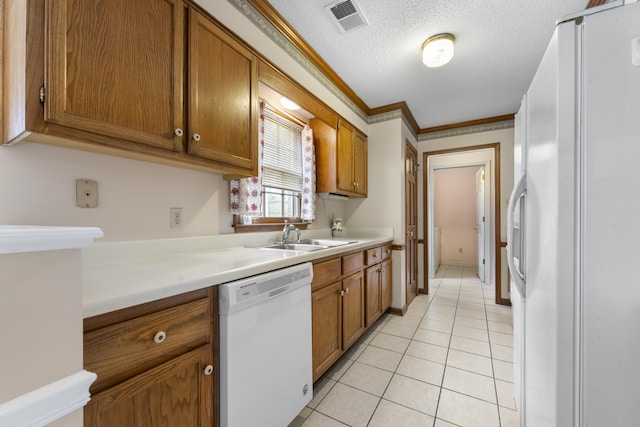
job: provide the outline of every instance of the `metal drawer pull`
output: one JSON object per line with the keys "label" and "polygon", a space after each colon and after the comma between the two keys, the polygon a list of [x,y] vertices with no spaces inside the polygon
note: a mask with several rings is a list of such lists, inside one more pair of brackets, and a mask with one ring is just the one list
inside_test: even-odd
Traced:
{"label": "metal drawer pull", "polygon": [[166,338],[166,333],[163,331],[158,331],[154,336],[154,342],[159,344],[160,343],[164,342],[164,341]]}
{"label": "metal drawer pull", "polygon": [[208,376],[209,375],[211,375],[213,373],[214,369],[212,365],[207,365],[204,369],[204,374]]}

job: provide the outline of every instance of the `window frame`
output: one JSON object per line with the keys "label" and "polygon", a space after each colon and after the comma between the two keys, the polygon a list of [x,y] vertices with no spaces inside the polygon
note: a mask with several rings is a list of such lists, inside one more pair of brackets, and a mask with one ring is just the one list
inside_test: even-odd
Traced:
{"label": "window frame", "polygon": [[[300,216],[296,217],[250,217],[252,224],[245,224],[242,220],[242,215],[234,214],[232,227],[234,227],[236,233],[241,233],[267,231],[280,231],[284,226],[286,220],[286,224],[294,224],[299,230],[306,230],[310,222],[302,220]],[[263,100],[260,101],[264,103],[264,109],[269,109],[271,113],[279,116],[284,119],[302,127],[309,125],[297,117],[296,117],[282,110]],[[300,214],[302,209],[301,202],[301,198],[302,194],[300,193],[298,199],[298,213]],[[265,204],[265,193],[263,190],[263,204],[262,208],[264,214]]]}

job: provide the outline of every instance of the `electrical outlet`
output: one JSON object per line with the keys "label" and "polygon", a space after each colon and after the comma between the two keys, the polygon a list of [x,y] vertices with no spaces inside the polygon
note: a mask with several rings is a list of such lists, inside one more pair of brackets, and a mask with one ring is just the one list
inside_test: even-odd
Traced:
{"label": "electrical outlet", "polygon": [[87,179],[76,179],[76,206],[83,208],[94,208],[98,206],[98,185],[96,181]]}
{"label": "electrical outlet", "polygon": [[179,208],[170,208],[170,228],[182,228],[182,220],[183,222],[182,213],[182,208],[177,207]]}

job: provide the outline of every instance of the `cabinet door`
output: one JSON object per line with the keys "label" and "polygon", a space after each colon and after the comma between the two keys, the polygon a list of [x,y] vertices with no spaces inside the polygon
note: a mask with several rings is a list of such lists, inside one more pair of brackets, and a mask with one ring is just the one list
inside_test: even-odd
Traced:
{"label": "cabinet door", "polygon": [[381,265],[376,265],[366,270],[366,309],[365,313],[366,317],[366,326],[369,327],[381,314],[381,292],[380,285]]}
{"label": "cabinet door", "polygon": [[45,81],[46,94],[45,121],[80,130],[118,138],[151,146],[177,151],[182,150],[182,138],[176,135],[175,129],[181,126],[183,121],[184,17],[184,5],[178,0],[147,0],[143,1],[113,0],[100,2],[89,0],[53,0],[48,2],[47,51]]}
{"label": "cabinet door", "polygon": [[391,306],[392,300],[392,263],[391,259],[387,259],[382,263],[380,265],[381,270],[380,275],[380,288],[381,310],[383,312],[387,310]]}
{"label": "cabinet door", "polygon": [[362,271],[361,271],[343,279],[342,288],[344,292],[342,306],[343,330],[343,349],[346,350],[361,336],[365,329],[365,308],[364,303],[365,299],[364,276]]}
{"label": "cabinet door", "polygon": [[354,182],[353,166],[354,144],[354,129],[346,123],[341,121],[339,125],[337,141],[337,152],[336,159],[337,163],[336,172],[336,187],[340,190],[353,193],[355,189]]}
{"label": "cabinet door", "polygon": [[201,427],[214,425],[215,417],[212,397],[215,372],[209,373],[205,369],[208,364],[215,366],[212,361],[213,355],[210,345],[181,356],[93,396],[84,409],[84,425],[94,427],[128,426],[133,427],[172,427],[176,426],[193,427]]}
{"label": "cabinet door", "polygon": [[342,328],[341,313],[342,307],[341,286],[341,282],[337,281],[318,290],[312,293],[312,348],[313,370],[313,380],[315,381],[339,358],[342,353]]}
{"label": "cabinet door", "polygon": [[353,172],[355,187],[355,192],[363,196],[367,196],[368,169],[367,162],[368,151],[367,148],[367,139],[364,135],[357,131],[356,131],[354,136],[353,159],[354,164],[353,168]]}
{"label": "cabinet door", "polygon": [[189,21],[189,118],[188,153],[230,166],[229,171],[243,172],[249,175],[257,175],[257,152],[258,146],[257,135],[257,61],[255,56],[206,17],[191,9]]}

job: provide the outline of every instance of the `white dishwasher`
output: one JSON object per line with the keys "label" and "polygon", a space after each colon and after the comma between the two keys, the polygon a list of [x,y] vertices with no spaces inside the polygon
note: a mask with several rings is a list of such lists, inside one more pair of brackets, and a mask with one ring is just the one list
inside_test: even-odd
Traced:
{"label": "white dishwasher", "polygon": [[219,285],[220,354],[220,421],[222,427],[286,427],[312,398],[311,284],[313,272],[310,262],[237,281]]}

